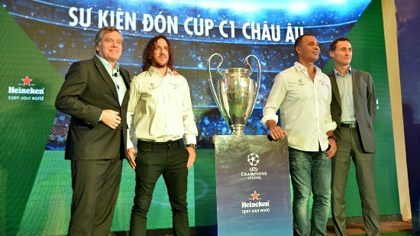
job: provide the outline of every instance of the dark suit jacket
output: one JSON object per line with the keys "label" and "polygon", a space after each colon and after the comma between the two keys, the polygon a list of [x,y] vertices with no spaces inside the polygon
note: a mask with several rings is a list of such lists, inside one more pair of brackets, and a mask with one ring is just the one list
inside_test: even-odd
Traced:
{"label": "dark suit jacket", "polygon": [[[120,66],[120,72],[126,85],[127,89],[122,105],[119,104],[117,90],[115,84],[106,69],[98,58],[95,56],[90,60],[80,61],[73,63],[65,77],[65,80],[57,96],[55,105],[58,110],[71,115],[71,119],[68,134],[66,146],[65,159],[78,160],[86,160],[109,159],[115,158],[120,152],[121,158],[125,157],[127,131],[126,116],[128,101],[128,93],[130,77],[128,71]],[[118,128],[114,130],[99,121],[102,111],[107,109],[113,110],[119,112],[122,121]]]}
{"label": "dark suit jacket", "polygon": [[[375,144],[374,127],[373,123],[376,115],[376,98],[373,79],[370,73],[369,73],[351,68],[353,88],[353,96],[355,112],[361,138],[361,142],[363,150],[368,153],[374,153],[376,149]],[[340,95],[336,80],[334,70],[328,74],[331,80],[333,99],[332,97],[331,108],[332,118],[337,124],[336,132],[339,137],[341,118],[341,102]]]}

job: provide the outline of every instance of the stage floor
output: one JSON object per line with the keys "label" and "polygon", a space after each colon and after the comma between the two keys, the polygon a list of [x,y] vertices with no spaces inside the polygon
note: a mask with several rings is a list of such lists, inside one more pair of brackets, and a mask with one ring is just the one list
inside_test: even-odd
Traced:
{"label": "stage floor", "polygon": [[[389,221],[387,222],[381,222],[381,233],[400,232],[412,232],[412,226],[411,222],[401,221]],[[348,225],[347,230],[348,235],[360,235],[365,233],[363,224],[359,223],[353,223]],[[174,236],[170,233],[170,229],[164,230],[157,230],[149,231],[147,235],[150,236]],[[327,233],[328,236],[332,236],[335,235],[333,227],[330,223],[327,227],[328,232]],[[114,232],[111,236],[127,236],[130,234],[127,232]],[[195,236],[192,229],[191,236]],[[214,236],[212,235],[205,235],[208,236]]]}
{"label": "stage floor", "polygon": [[[388,222],[381,222],[381,233],[398,232],[411,232],[412,230],[412,224],[411,222],[401,221],[392,221]],[[351,224],[347,226],[347,231],[348,235],[354,235],[363,234],[365,233],[363,224],[359,223],[354,223],[356,224]],[[328,230],[327,235],[335,235],[333,226],[332,225],[328,225],[327,230]]]}

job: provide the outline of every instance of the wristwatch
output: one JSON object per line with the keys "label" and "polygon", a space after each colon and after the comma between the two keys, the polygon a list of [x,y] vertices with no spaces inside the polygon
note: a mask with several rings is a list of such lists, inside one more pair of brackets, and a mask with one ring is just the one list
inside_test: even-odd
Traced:
{"label": "wristwatch", "polygon": [[195,144],[187,144],[186,147],[193,147],[191,148],[196,149],[197,147],[197,145]]}

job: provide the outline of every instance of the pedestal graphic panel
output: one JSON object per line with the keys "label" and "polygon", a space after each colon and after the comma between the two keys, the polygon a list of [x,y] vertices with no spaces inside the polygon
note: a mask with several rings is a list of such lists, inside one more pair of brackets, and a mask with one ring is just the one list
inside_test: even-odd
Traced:
{"label": "pedestal graphic panel", "polygon": [[217,135],[213,137],[215,146],[216,166],[217,217],[218,236],[245,235],[283,236],[292,235],[292,224],[290,194],[289,169],[287,140],[271,141],[266,136],[226,135]]}

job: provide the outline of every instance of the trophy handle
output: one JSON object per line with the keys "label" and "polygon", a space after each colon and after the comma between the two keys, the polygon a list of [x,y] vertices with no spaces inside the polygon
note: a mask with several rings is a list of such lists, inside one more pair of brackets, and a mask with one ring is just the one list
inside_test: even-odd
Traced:
{"label": "trophy handle", "polygon": [[261,67],[259,59],[254,55],[250,54],[252,55],[248,55],[245,59],[244,62],[249,69],[249,72],[248,77],[250,78],[251,75],[253,71],[251,66],[248,60],[251,57],[255,59],[257,63],[257,67],[258,69],[257,73],[256,90],[256,99],[254,99],[254,101],[252,105],[252,109],[251,109],[249,114],[251,115],[255,106],[256,100],[257,100],[260,87],[261,81]]}
{"label": "trophy handle", "polygon": [[222,77],[223,77],[223,75],[220,71],[219,69],[221,65],[223,62],[223,58],[219,53],[215,53],[211,55],[208,60],[208,73],[209,77],[208,78],[210,86],[210,89],[217,106],[224,117],[226,117],[227,113],[224,110],[221,102],[218,97],[214,86],[213,79],[211,73],[211,60],[213,57],[214,56],[218,56],[220,59],[221,60],[216,69],[218,74]]}

